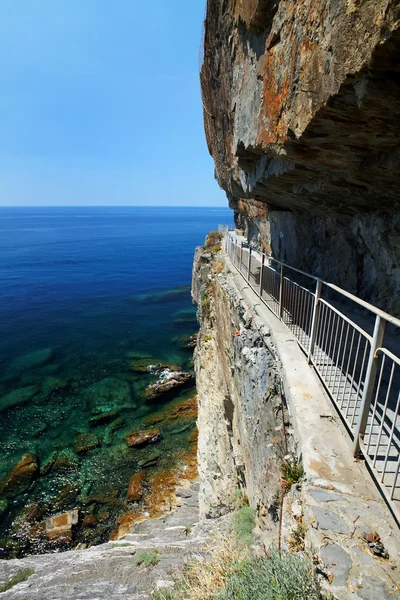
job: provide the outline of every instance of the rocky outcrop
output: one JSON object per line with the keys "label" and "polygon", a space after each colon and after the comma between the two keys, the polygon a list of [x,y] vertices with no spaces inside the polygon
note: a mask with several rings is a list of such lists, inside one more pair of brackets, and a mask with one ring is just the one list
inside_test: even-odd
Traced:
{"label": "rocky outcrop", "polygon": [[158,442],[161,438],[161,433],[159,429],[151,429],[147,430],[134,432],[125,436],[125,441],[129,447],[140,447],[148,444]]}
{"label": "rocky outcrop", "polygon": [[290,2],[286,0],[237,1],[208,0],[201,79],[206,137],[216,168],[216,177],[228,196],[238,224],[244,225],[250,238],[282,260],[290,260],[293,265],[331,280],[393,312],[399,312],[400,271],[399,260],[400,234],[400,67],[400,8],[395,0],[320,2]]}
{"label": "rocky outcrop", "polygon": [[20,494],[27,490],[35,478],[39,473],[38,461],[36,455],[32,453],[28,453],[23,456],[3,480],[0,484],[0,497],[7,498],[11,498]]}
{"label": "rocky outcrop", "polygon": [[195,364],[198,395],[198,428],[200,432],[198,446],[198,465],[200,477],[200,512],[202,516],[216,517],[231,511],[237,503],[240,490],[245,490],[253,506],[257,507],[260,520],[266,520],[272,526],[279,492],[280,462],[288,451],[286,434],[283,425],[288,418],[281,399],[277,356],[267,328],[261,330],[255,325],[252,312],[224,274],[215,274],[213,259],[199,247],[196,253],[193,272],[193,298],[199,309],[200,330],[195,355]]}

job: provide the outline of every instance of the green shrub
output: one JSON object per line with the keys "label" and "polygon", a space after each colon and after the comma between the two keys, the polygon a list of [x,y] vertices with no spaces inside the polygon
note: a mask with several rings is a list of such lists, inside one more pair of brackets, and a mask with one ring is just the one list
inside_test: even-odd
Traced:
{"label": "green shrub", "polygon": [[304,472],[303,467],[295,461],[285,461],[281,466],[281,472],[282,478],[286,485],[282,486],[286,489],[290,489],[292,485],[299,482],[303,476]]}
{"label": "green shrub", "polygon": [[156,565],[159,561],[158,552],[157,550],[153,550],[149,551],[139,551],[135,558],[135,562],[136,566],[142,565],[142,564],[148,567]]}
{"label": "green shrub", "polygon": [[236,538],[237,542],[240,546],[250,546],[253,540],[253,530],[256,524],[255,517],[255,511],[246,503],[242,508],[235,513],[232,518],[232,530]]}
{"label": "green shrub", "polygon": [[33,569],[26,568],[21,570],[12,577],[7,583],[0,585],[0,593],[2,593],[9,590],[16,585],[25,581],[35,572]]}
{"label": "green shrub", "polygon": [[221,600],[320,600],[319,588],[311,561],[302,554],[281,553],[274,549],[269,557],[257,558],[247,558],[237,563],[226,576],[224,589],[215,597]]}

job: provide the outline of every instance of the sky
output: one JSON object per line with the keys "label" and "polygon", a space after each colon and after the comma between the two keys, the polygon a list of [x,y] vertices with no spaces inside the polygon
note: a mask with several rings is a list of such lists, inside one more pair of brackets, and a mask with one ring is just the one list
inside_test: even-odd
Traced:
{"label": "sky", "polygon": [[214,166],[206,145],[203,127],[198,65],[205,0],[18,0],[0,0],[0,206],[71,205],[181,205],[227,206],[226,197],[214,179]]}

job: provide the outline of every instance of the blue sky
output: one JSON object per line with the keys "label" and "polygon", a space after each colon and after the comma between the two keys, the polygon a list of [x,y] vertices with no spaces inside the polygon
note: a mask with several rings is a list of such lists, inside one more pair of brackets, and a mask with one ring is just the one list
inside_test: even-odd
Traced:
{"label": "blue sky", "polygon": [[203,129],[198,73],[198,60],[205,1],[201,0],[154,0],[147,2],[135,0],[0,0],[0,205],[227,205],[226,197],[215,182],[213,162],[207,151]]}

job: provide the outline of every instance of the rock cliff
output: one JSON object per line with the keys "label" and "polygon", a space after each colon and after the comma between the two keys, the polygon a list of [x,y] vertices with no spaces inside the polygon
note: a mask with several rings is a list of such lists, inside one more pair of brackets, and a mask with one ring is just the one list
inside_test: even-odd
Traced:
{"label": "rock cliff", "polygon": [[249,238],[282,259],[340,285],[391,312],[400,313],[400,144],[400,7],[395,0],[289,1],[285,0],[207,0],[201,80],[206,136],[219,184],[226,191],[238,223],[246,229]]}

